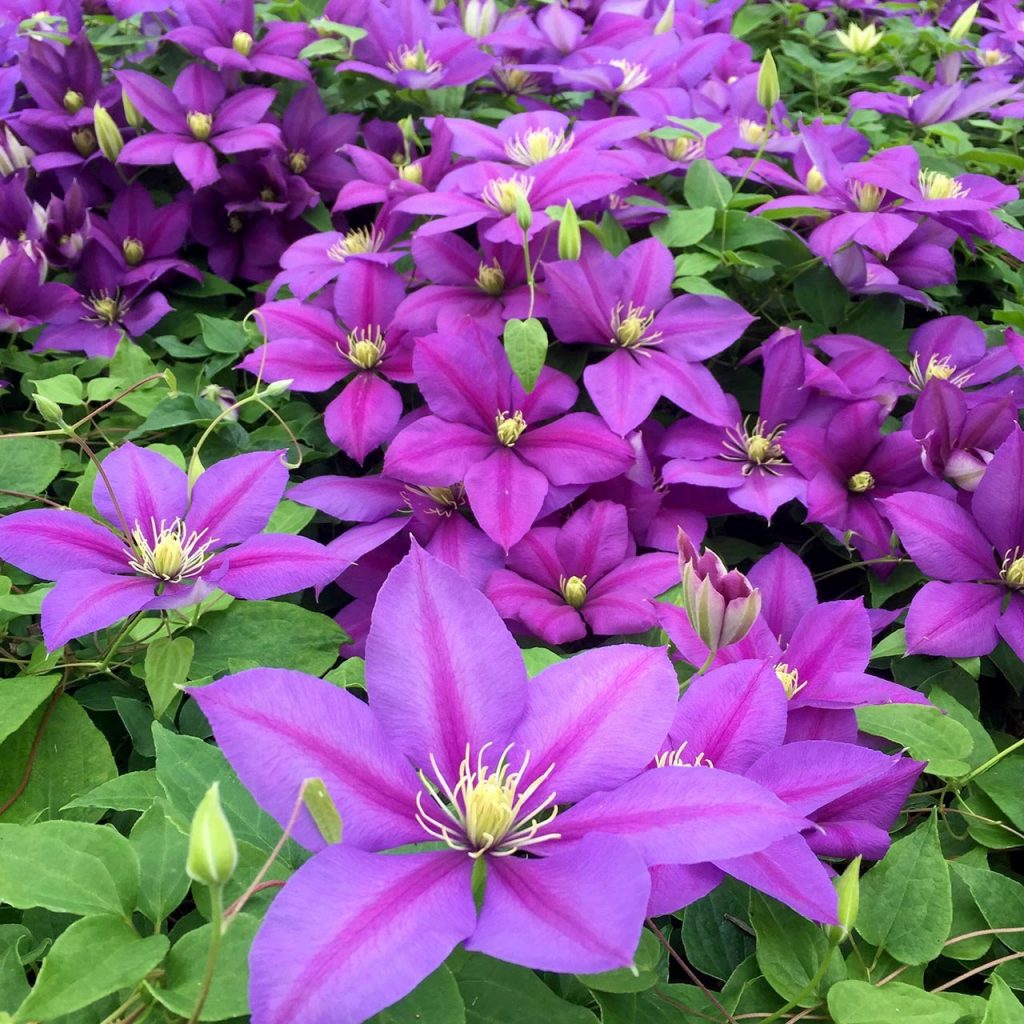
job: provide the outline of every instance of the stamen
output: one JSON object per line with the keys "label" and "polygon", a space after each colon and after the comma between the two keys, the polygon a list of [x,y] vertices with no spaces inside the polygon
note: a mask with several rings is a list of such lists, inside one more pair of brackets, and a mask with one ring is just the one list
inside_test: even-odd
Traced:
{"label": "stamen", "polygon": [[884,192],[882,188],[873,184],[860,182],[853,182],[850,187],[850,193],[858,209],[862,212],[874,212],[880,209]]}
{"label": "stamen", "polygon": [[505,286],[505,275],[496,258],[490,264],[480,263],[478,273],[475,282],[478,288],[489,295],[496,296],[503,293]]}
{"label": "stamen", "polygon": [[654,757],[656,767],[677,767],[684,768],[703,767],[714,768],[714,763],[708,758],[702,750],[693,760],[684,760],[684,752],[689,743],[685,740],[678,748],[660,753]]}
{"label": "stamen", "polygon": [[623,81],[614,89],[617,94],[638,88],[647,82],[651,74],[645,65],[638,63],[634,63],[621,59],[615,59],[608,62],[611,66],[620,70],[623,74]]}
{"label": "stamen", "polygon": [[930,200],[940,200],[964,198],[968,196],[969,190],[961,185],[958,179],[932,170],[921,170],[918,175],[918,183],[923,198]]}
{"label": "stamen", "polygon": [[402,45],[398,47],[397,56],[389,55],[387,62],[388,69],[397,74],[404,70],[431,73],[440,71],[443,66],[441,62],[433,59],[421,40],[413,47]]}
{"label": "stamen", "polygon": [[567,604],[576,609],[582,608],[587,598],[586,574],[582,577],[573,575],[567,578],[561,575],[559,582],[560,590]]}
{"label": "stamen", "polygon": [[343,262],[351,255],[373,253],[379,251],[383,244],[383,236],[373,228],[364,228],[352,229],[346,233],[343,238],[332,244],[326,251],[326,255],[331,259],[338,262]]}
{"label": "stamen", "polygon": [[503,214],[508,215],[515,213],[520,202],[527,201],[533,186],[533,179],[526,175],[517,175],[507,178],[493,179],[488,182],[481,194],[481,199],[486,205]]}
{"label": "stamen", "polygon": [[780,662],[774,666],[775,672],[785,691],[787,699],[790,700],[798,693],[808,685],[808,681],[799,682],[799,674],[797,670],[789,668],[788,664]]}
{"label": "stamen", "polygon": [[513,447],[528,426],[520,410],[516,410],[511,417],[507,411],[501,411],[496,416],[496,431],[499,442],[509,448]]}
{"label": "stamen", "polygon": [[548,128],[529,130],[522,135],[517,135],[505,144],[505,155],[515,163],[531,166],[567,151],[573,146],[574,140],[571,134],[567,136],[564,130],[555,132]]}
{"label": "stamen", "polygon": [[208,549],[217,541],[213,538],[202,540],[206,530],[189,533],[186,524],[180,519],[174,519],[169,527],[163,519],[157,527],[155,519],[151,519],[149,535],[137,521],[129,536],[130,545],[128,564],[136,572],[166,582],[177,582],[200,574],[204,565],[210,556]]}
{"label": "stamen", "polygon": [[876,483],[875,479],[871,473],[865,469],[851,476],[847,482],[847,489],[853,493],[864,493],[874,488]]}
{"label": "stamen", "polygon": [[379,364],[385,353],[387,347],[381,329],[377,324],[353,331],[347,335],[348,350],[346,351],[337,346],[342,355],[360,369],[371,370]]}
{"label": "stamen", "polygon": [[1007,553],[1002,562],[1000,577],[1009,588],[1016,590],[1024,589],[1024,559],[1018,546]]}
{"label": "stamen", "polygon": [[657,314],[648,311],[645,307],[629,303],[624,312],[624,304],[620,301],[613,310],[610,321],[611,334],[610,342],[626,349],[637,350],[659,344],[663,333],[658,331],[647,334]]}
{"label": "stamen", "polygon": [[946,380],[958,387],[966,385],[973,375],[969,370],[956,375],[956,366],[951,363],[949,355],[940,357],[934,354],[930,357],[927,365],[923,371],[920,366],[919,357],[915,354],[912,360],[910,370],[910,380],[915,389],[922,390],[929,380],[933,379]]}
{"label": "stamen", "polygon": [[729,461],[743,462],[742,475],[749,476],[756,469],[761,469],[774,475],[779,475],[772,467],[788,465],[784,452],[779,443],[784,433],[785,425],[780,425],[768,432],[766,421],[759,417],[754,420],[752,430],[749,416],[743,422],[735,427],[726,429],[726,439],[722,442],[726,452],[721,457]]}

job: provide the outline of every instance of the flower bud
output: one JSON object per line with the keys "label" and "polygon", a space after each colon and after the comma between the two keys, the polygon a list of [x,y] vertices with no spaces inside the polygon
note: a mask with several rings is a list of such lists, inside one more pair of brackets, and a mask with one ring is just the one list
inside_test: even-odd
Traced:
{"label": "flower bud", "polygon": [[949,31],[949,38],[954,42],[958,43],[962,41],[972,26],[978,12],[979,6],[979,0],[975,0],[968,8],[966,8],[956,20]]}
{"label": "flower bud", "polygon": [[172,371],[168,368],[163,371],[163,376],[171,397],[173,397],[178,393],[177,388],[177,382],[176,377]]}
{"label": "flower bud", "polygon": [[422,165],[417,161],[412,163],[404,164],[398,168],[399,176],[402,180],[416,184],[422,184],[423,180],[423,172]]}
{"label": "flower bud", "polygon": [[72,133],[72,142],[77,152],[84,157],[88,157],[97,151],[97,140],[93,130],[87,127],[75,129]]}
{"label": "flower bud", "polygon": [[192,821],[186,865],[186,872],[191,879],[209,887],[221,887],[230,879],[238,863],[238,849],[231,827],[222,809],[219,794],[219,783],[215,782],[200,801]]}
{"label": "flower bud", "polygon": [[251,34],[245,31],[239,30],[234,33],[232,41],[232,47],[239,55],[248,57],[251,52],[253,47],[253,38]]}
{"label": "flower bud", "polygon": [[469,35],[479,39],[493,32],[497,23],[498,11],[495,0],[467,0],[464,11],[462,21],[463,30]]}
{"label": "flower bud", "polygon": [[838,908],[837,915],[839,926],[826,926],[826,933],[831,941],[838,943],[845,940],[851,932],[855,924],[859,908],[859,892],[860,870],[862,856],[857,856],[839,877],[833,880],[838,895]]}
{"label": "flower bud", "polygon": [[341,816],[322,779],[313,777],[304,780],[301,791],[301,798],[323,839],[329,844],[335,844],[341,842],[343,827]]}
{"label": "flower bud", "polygon": [[126,237],[122,242],[122,250],[126,263],[130,266],[136,266],[141,263],[145,255],[145,249],[143,244],[139,239],[132,237]]}
{"label": "flower bud", "polygon": [[779,100],[781,94],[779,80],[776,65],[771,50],[767,49],[764,54],[760,67],[757,80],[756,94],[759,105],[767,111],[771,110]]}
{"label": "flower bud", "polygon": [[521,230],[525,232],[529,231],[532,224],[533,218],[532,210],[526,196],[520,192],[515,197],[515,214],[517,223]]}
{"label": "flower bud", "polygon": [[284,393],[290,389],[293,383],[293,379],[288,378],[268,383],[262,393],[262,397],[272,397],[280,395]]}
{"label": "flower bud", "polygon": [[66,111],[72,114],[78,113],[84,105],[85,99],[79,91],[68,89],[63,98],[63,105]]}
{"label": "flower bud", "polygon": [[52,400],[38,393],[32,396],[35,405],[39,413],[44,421],[63,428],[66,425],[59,405]]}
{"label": "flower bud", "polygon": [[95,132],[101,152],[112,162],[116,160],[123,148],[124,142],[120,130],[109,112],[97,102],[93,109]]}
{"label": "flower bud", "polygon": [[667,33],[673,29],[675,22],[675,0],[669,0],[665,10],[654,27],[653,34],[658,35]]}
{"label": "flower bud", "polygon": [[560,260],[579,260],[581,252],[581,235],[579,218],[571,201],[567,201],[559,224],[558,241],[558,255]]}
{"label": "flower bud", "polygon": [[748,633],[760,611],[761,599],[759,590],[753,588],[745,576],[736,570],[728,570],[713,551],[707,550],[701,555],[681,528],[678,535],[679,562],[682,586],[682,605],[687,614],[691,627],[711,653],[740,641]]}
{"label": "flower bud", "polygon": [[133,128],[137,130],[141,129],[144,124],[144,119],[141,113],[138,109],[131,101],[127,93],[122,90],[122,105],[127,123]]}

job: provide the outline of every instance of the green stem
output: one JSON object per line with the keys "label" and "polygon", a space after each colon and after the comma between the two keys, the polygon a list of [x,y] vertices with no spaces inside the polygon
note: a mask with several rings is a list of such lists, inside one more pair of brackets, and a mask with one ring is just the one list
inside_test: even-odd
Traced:
{"label": "green stem", "polygon": [[210,887],[211,905],[211,935],[209,951],[206,967],[195,1006],[187,1024],[197,1024],[201,1013],[209,994],[216,965],[220,950],[224,930],[223,911],[223,886],[219,885]]}
{"label": "green stem", "polygon": [[715,650],[710,650],[706,659],[702,665],[695,674],[696,676],[700,676],[707,672],[715,658],[717,651]]}
{"label": "green stem", "polygon": [[829,940],[829,946],[827,954],[813,976],[801,992],[792,1000],[761,1021],[760,1024],[771,1024],[800,1005],[803,1000],[810,994],[816,991],[827,971],[835,951],[838,946],[838,940]]}
{"label": "green stem", "polygon": [[135,614],[128,619],[124,626],[114,639],[103,658],[97,667],[99,671],[106,671],[114,655],[127,637],[129,633],[141,616],[141,612]]}
{"label": "green stem", "polygon": [[964,786],[980,775],[987,771],[1008,756],[1024,746],[1024,738],[1021,738],[989,759],[958,782],[958,786]]}

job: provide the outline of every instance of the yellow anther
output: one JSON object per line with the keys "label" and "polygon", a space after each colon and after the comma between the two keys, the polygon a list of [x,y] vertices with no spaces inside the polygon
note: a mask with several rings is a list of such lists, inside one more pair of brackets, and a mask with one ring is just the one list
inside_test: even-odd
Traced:
{"label": "yellow anther", "polygon": [[822,191],[826,184],[826,180],[823,174],[816,166],[812,166],[807,175],[805,181],[805,186],[810,194],[816,194]]}
{"label": "yellow anther", "polygon": [[807,681],[799,682],[799,674],[797,670],[790,669],[787,663],[780,663],[774,666],[775,672],[785,691],[787,699],[791,699],[807,685]]}
{"label": "yellow anther", "polygon": [[533,185],[533,179],[525,175],[514,175],[509,178],[493,179],[487,183],[481,195],[482,201],[493,209],[503,214],[509,215],[515,213],[520,205],[527,202]]}
{"label": "yellow anther", "polygon": [[739,120],[738,127],[740,136],[743,141],[750,145],[761,145],[768,137],[770,130],[767,124],[750,119],[744,118]]}
{"label": "yellow anther", "polygon": [[174,519],[169,527],[163,520],[157,528],[155,520],[151,520],[151,529],[149,535],[137,522],[130,535],[131,548],[129,562],[130,567],[136,571],[164,582],[177,582],[200,573],[209,556],[207,552],[214,540],[201,540],[205,531],[189,533],[185,523],[179,519]]}
{"label": "yellow anther", "polygon": [[309,163],[308,156],[305,151],[300,149],[289,153],[288,158],[288,166],[292,173],[297,174],[302,174],[308,169]]}
{"label": "yellow anther", "polygon": [[238,53],[243,56],[249,56],[253,47],[253,38],[251,34],[245,31],[239,30],[234,33],[232,41],[232,48]]}
{"label": "yellow anther", "polygon": [[498,441],[503,445],[510,448],[514,447],[527,426],[521,411],[517,410],[511,417],[504,411],[496,414],[496,430]]}
{"label": "yellow anther", "polygon": [[343,353],[351,362],[361,369],[370,370],[377,366],[384,354],[386,347],[381,330],[377,325],[363,329],[359,329],[348,334],[348,351]]}
{"label": "yellow anther", "polygon": [[505,152],[507,157],[514,162],[526,166],[531,166],[567,151],[572,147],[574,139],[571,135],[566,136],[564,131],[555,132],[548,128],[541,128],[528,131],[522,135],[517,135],[505,144]]}
{"label": "yellow anther", "polygon": [[440,62],[433,59],[421,40],[414,47],[400,46],[397,53],[397,57],[393,55],[388,58],[387,65],[390,70],[396,73],[403,71],[415,71],[431,73],[441,70],[442,66]]}
{"label": "yellow anther", "polygon": [[126,237],[122,243],[122,249],[125,260],[130,266],[136,266],[141,262],[145,254],[144,246],[139,239],[132,237]]}
{"label": "yellow anther", "polygon": [[492,264],[488,265],[481,262],[475,282],[479,289],[490,295],[495,296],[502,294],[505,287],[505,279],[504,272],[495,259]]}
{"label": "yellow anther", "polygon": [[618,303],[613,311],[610,323],[612,334],[611,343],[630,349],[648,346],[655,343],[661,336],[661,332],[647,333],[655,320],[655,312],[648,312],[645,307],[630,304],[624,309],[623,304]]}
{"label": "yellow anther", "polygon": [[84,107],[84,96],[78,91],[69,89],[65,94],[63,98],[63,105],[68,112],[73,114],[78,112]]}
{"label": "yellow anther", "polygon": [[383,238],[374,228],[358,228],[350,231],[328,248],[326,254],[329,258],[338,262],[342,262],[350,256],[357,254],[366,254],[379,251],[383,243]]}
{"label": "yellow anther", "polygon": [[581,608],[587,599],[587,587],[585,582],[586,576],[581,577],[574,575],[568,578],[560,577],[560,590],[567,604],[576,609]]}
{"label": "yellow anther", "polygon": [[930,200],[939,200],[963,198],[969,194],[969,189],[963,187],[956,178],[932,170],[921,170],[918,175],[918,182],[923,198]]}
{"label": "yellow anther", "polygon": [[195,139],[202,141],[209,139],[212,131],[213,118],[211,114],[192,111],[187,116],[187,123],[190,131]]}
{"label": "yellow anther", "polygon": [[884,192],[882,188],[870,183],[854,182],[851,187],[851,194],[860,212],[875,212],[880,208]]}
{"label": "yellow anther", "polygon": [[874,477],[869,471],[863,470],[853,475],[848,479],[847,484],[848,490],[854,493],[864,493],[874,488],[876,482]]}

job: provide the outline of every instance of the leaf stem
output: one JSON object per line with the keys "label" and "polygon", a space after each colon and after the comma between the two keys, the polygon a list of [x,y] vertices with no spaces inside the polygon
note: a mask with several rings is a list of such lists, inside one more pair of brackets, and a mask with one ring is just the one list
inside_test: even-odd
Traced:
{"label": "leaf stem", "polygon": [[211,904],[211,934],[208,958],[198,997],[190,1018],[187,1024],[197,1024],[201,1013],[209,994],[225,928],[223,908],[223,885],[210,886]]}

